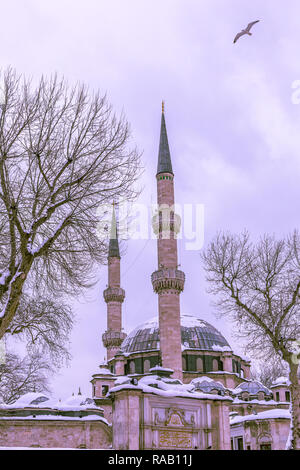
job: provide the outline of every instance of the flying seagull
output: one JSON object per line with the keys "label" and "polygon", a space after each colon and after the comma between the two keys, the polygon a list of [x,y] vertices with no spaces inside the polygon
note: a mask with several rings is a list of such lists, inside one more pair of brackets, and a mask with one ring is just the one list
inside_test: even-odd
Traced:
{"label": "flying seagull", "polygon": [[242,31],[237,34],[233,42],[234,43],[236,43],[239,38],[244,35],[248,35],[251,36],[252,34],[250,31],[254,24],[258,23],[261,20],[256,20],[258,21],[254,21],[248,24],[247,28],[243,29]]}

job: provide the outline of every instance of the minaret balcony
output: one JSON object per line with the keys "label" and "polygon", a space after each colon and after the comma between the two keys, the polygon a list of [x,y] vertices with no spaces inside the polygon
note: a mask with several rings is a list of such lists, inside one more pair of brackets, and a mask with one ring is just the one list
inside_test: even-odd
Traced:
{"label": "minaret balcony", "polygon": [[121,331],[119,331],[107,330],[102,336],[102,338],[103,344],[105,348],[120,347],[127,336],[125,332]]}
{"label": "minaret balcony", "polygon": [[125,290],[119,287],[108,287],[108,288],[104,290],[103,295],[106,303],[114,301],[114,302],[118,302],[122,303],[124,301],[125,295]]}
{"label": "minaret balcony", "polygon": [[163,234],[173,232],[176,236],[180,232],[181,224],[181,217],[177,214],[169,211],[171,209],[165,209],[157,213],[152,217],[152,225],[154,234],[158,236],[160,232]]}
{"label": "minaret balcony", "polygon": [[184,272],[174,268],[163,268],[152,273],[151,278],[153,288],[156,293],[160,293],[166,290],[174,290],[179,293],[183,291],[184,287],[185,280],[185,276]]}

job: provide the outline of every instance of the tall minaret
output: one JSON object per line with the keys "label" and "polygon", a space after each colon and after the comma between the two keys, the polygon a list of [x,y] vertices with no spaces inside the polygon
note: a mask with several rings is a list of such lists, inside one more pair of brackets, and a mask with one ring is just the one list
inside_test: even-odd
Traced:
{"label": "tall minaret", "polygon": [[125,296],[125,291],[120,286],[120,257],[115,210],[114,205],[113,207],[111,228],[108,257],[108,286],[103,293],[105,301],[107,304],[107,331],[103,334],[102,338],[105,348],[107,348],[107,361],[114,357],[126,336],[126,335],[122,330],[122,306]]}
{"label": "tall minaret", "polygon": [[162,103],[162,111],[161,128],[157,172],[156,176],[157,184],[157,192],[158,212],[153,218],[153,228],[158,237],[158,270],[152,273],[152,282],[154,291],[158,294],[159,318],[160,340],[160,347],[162,359],[162,366],[166,368],[170,368],[174,370],[174,377],[182,379],[182,362],[181,339],[180,312],[180,294],[183,290],[184,286],[185,276],[183,272],[178,269],[177,246],[177,241],[176,236],[180,229],[180,219],[178,215],[174,213],[174,179],[167,135],[164,112],[164,103]]}

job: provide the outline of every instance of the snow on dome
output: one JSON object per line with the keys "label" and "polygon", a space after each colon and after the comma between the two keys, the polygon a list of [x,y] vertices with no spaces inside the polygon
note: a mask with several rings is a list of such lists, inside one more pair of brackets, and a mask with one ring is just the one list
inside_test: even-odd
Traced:
{"label": "snow on dome", "polygon": [[49,397],[46,396],[40,392],[31,392],[27,393],[22,396],[12,404],[14,408],[15,407],[20,408],[42,404],[44,405],[42,406],[46,406],[46,402],[50,401]]}
{"label": "snow on dome", "polygon": [[61,403],[59,403],[59,407],[61,408],[62,407],[72,409],[81,407],[82,408],[89,408],[93,407],[97,408],[97,407],[94,400],[88,396],[82,395],[77,394],[70,397]]}
{"label": "snow on dome", "polygon": [[257,395],[257,393],[262,392],[263,392],[267,395],[272,395],[272,392],[260,382],[258,381],[253,380],[251,381],[245,382],[238,385],[233,391],[234,395],[238,395],[244,392],[248,392],[251,395]]}
{"label": "snow on dome", "polygon": [[199,390],[204,392],[207,393],[211,393],[212,390],[216,390],[223,394],[225,393],[225,389],[224,385],[220,382],[219,381],[215,381],[208,377],[204,376],[202,377],[198,377],[192,380],[191,383],[193,386],[195,390]]}
{"label": "snow on dome", "polygon": [[[216,328],[205,321],[191,315],[183,314],[181,317],[181,337],[182,349],[215,350],[214,348],[219,348],[218,350],[231,350],[231,347],[224,337]],[[160,350],[159,325],[158,317],[154,317],[134,329],[125,339],[122,344],[121,349],[124,354],[129,353],[156,350]]]}

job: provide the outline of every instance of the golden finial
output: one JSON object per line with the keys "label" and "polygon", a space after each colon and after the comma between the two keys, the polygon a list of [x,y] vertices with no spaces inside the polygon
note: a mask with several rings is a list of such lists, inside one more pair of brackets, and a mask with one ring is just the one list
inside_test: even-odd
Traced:
{"label": "golden finial", "polygon": [[165,103],[166,102],[162,101],[162,113],[164,113]]}

